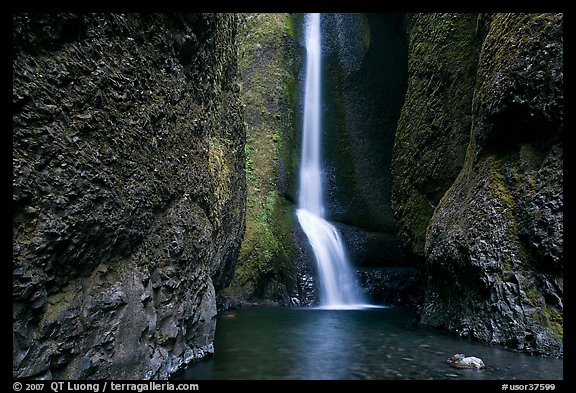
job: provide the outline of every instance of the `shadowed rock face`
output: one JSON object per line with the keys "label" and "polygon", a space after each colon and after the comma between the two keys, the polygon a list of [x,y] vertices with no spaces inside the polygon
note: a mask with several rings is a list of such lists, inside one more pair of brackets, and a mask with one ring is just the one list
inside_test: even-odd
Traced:
{"label": "shadowed rock face", "polygon": [[392,163],[393,189],[392,202],[397,222],[397,236],[409,256],[423,262],[427,227],[436,206],[457,177],[463,165],[470,136],[472,98],[474,91],[478,58],[480,35],[476,30],[478,14],[416,14],[409,21],[408,87],[395,135]]}
{"label": "shadowed rock face", "polygon": [[188,362],[211,353],[216,311],[215,294],[231,280],[244,230],[245,179],[244,174],[244,130],[236,80],[235,15],[73,15],[14,14],[13,41],[13,376],[25,378],[118,379],[165,378]]}
{"label": "shadowed rock face", "polygon": [[351,259],[356,266],[394,266],[410,264],[402,251],[396,233],[396,222],[392,205],[392,177],[391,166],[396,126],[406,91],[407,73],[406,67],[407,55],[406,14],[323,14],[323,35],[322,138],[322,153],[326,209],[327,218],[343,227],[342,236],[348,247]]}
{"label": "shadowed rock face", "polygon": [[[563,175],[563,14],[498,14],[479,17],[476,27],[479,40],[479,53],[475,84],[472,97],[470,139],[461,171],[439,202],[427,227],[424,255],[426,259],[426,278],[424,302],[420,312],[422,323],[444,328],[483,341],[530,352],[559,356],[563,354]],[[416,15],[414,25],[433,30],[436,22],[432,16]],[[439,154],[439,150],[423,150],[422,156]],[[422,49],[428,43],[415,41],[411,45]]]}

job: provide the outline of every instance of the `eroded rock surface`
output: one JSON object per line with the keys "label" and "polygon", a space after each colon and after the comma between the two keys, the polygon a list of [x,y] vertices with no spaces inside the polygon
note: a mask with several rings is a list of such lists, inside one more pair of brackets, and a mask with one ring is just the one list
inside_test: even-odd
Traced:
{"label": "eroded rock surface", "polygon": [[244,174],[244,132],[237,82],[234,15],[86,14],[13,14],[13,376],[19,378],[98,379],[166,378],[187,363],[213,352],[217,292],[231,280],[244,228],[245,179]]}

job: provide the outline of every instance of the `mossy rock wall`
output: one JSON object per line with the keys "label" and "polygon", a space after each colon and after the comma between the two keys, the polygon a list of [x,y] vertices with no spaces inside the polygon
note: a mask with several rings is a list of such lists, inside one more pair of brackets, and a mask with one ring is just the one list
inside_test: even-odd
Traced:
{"label": "mossy rock wall", "polygon": [[471,109],[475,83],[481,32],[477,31],[478,14],[417,14],[411,16],[409,26],[408,87],[395,136],[392,169],[394,179],[392,201],[397,219],[397,230],[402,246],[409,256],[420,261],[424,260],[424,248],[427,228],[433,213],[441,198],[451,185],[462,168],[469,140],[472,117]]}
{"label": "mossy rock wall", "polygon": [[248,190],[246,228],[234,281],[223,293],[219,301],[221,309],[255,303],[268,303],[285,305],[300,304],[301,292],[298,288],[298,274],[301,265],[307,271],[307,263],[300,264],[295,255],[295,245],[296,239],[294,209],[298,166],[300,117],[298,110],[300,91],[298,77],[301,67],[301,54],[297,37],[302,33],[302,16],[278,13],[270,14],[241,14],[239,32],[239,61],[242,86],[241,91],[247,131],[246,156],[246,174]]}
{"label": "mossy rock wall", "polygon": [[212,353],[216,311],[216,294],[231,281],[244,232],[245,204],[245,130],[237,80],[236,21],[235,14],[13,14],[13,377],[20,378],[91,379],[165,379],[188,363]]}
{"label": "mossy rock wall", "polygon": [[422,323],[442,328],[485,342],[534,353],[563,356],[563,18],[562,14],[497,14],[483,16],[478,21],[478,31],[483,32],[471,109],[470,141],[462,170],[439,203],[428,226],[425,245],[426,271],[425,298],[420,313]]}

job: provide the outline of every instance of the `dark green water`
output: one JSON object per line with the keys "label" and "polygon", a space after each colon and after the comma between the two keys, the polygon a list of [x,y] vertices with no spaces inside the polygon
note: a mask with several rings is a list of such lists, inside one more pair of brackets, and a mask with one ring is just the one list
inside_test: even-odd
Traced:
{"label": "dark green water", "polygon": [[[215,341],[215,354],[210,358],[191,365],[178,379],[202,380],[224,379],[303,379],[307,380],[380,379],[505,380],[554,380],[563,379],[563,360],[529,355],[474,342],[415,325],[415,310],[389,308],[358,310],[336,310],[276,308],[250,308],[222,314],[218,318]],[[485,370],[463,370],[452,368],[445,362],[446,358],[457,353],[479,357],[487,364]]]}

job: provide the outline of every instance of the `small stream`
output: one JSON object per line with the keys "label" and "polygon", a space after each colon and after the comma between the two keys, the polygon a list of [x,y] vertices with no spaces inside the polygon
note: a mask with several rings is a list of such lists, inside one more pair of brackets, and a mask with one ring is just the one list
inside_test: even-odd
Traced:
{"label": "small stream", "polygon": [[[178,379],[201,380],[252,379],[262,380],[279,379],[310,380],[374,379],[385,380],[397,379],[428,380],[563,380],[563,360],[530,355],[481,344],[429,328],[418,326],[415,322],[416,315],[415,310],[391,307],[360,310],[332,310],[308,308],[248,308],[219,315],[214,343],[215,353],[212,357],[191,365]],[[450,367],[446,362],[447,357],[457,353],[479,357],[485,362],[486,368],[482,370],[463,370]]]}

